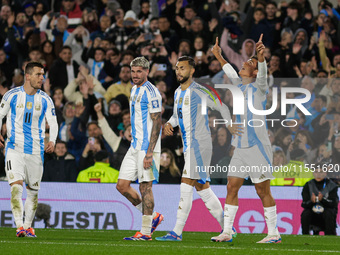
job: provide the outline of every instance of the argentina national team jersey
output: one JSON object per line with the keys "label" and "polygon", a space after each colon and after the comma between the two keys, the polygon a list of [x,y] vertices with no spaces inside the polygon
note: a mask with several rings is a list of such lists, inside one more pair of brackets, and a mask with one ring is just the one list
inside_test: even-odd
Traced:
{"label": "argentina national team jersey", "polygon": [[185,161],[182,177],[192,179],[196,179],[203,184],[207,181],[210,181],[210,172],[207,170],[211,163],[212,149],[212,142],[207,111],[207,107],[220,111],[221,115],[230,122],[230,112],[226,105],[222,105],[211,98],[204,87],[194,82],[193,81],[186,90],[182,90],[180,86],[176,91],[175,90],[173,116],[167,121],[174,127],[179,126],[182,134],[183,150]]}
{"label": "argentina national team jersey", "polygon": [[[131,132],[132,138],[131,145],[134,149],[147,151],[149,144],[153,123],[150,114],[154,113],[161,112],[162,106],[162,100],[161,95],[157,88],[147,80],[142,86],[138,87],[134,85],[131,91],[130,102],[131,124]],[[160,152],[160,135],[158,138],[156,145],[153,152]]]}
{"label": "argentina national team jersey", "polygon": [[57,125],[54,105],[50,97],[44,92],[39,89],[35,95],[27,95],[23,86],[8,91],[3,97],[0,108],[0,115],[1,121],[7,114],[7,120],[6,124],[7,128],[7,132],[6,149],[9,148],[25,154],[38,154],[43,155],[44,151],[45,125],[46,118],[51,127],[53,126],[53,134],[50,132],[50,141],[56,142],[55,141],[57,134]]}
{"label": "argentina national team jersey", "polygon": [[242,90],[245,99],[244,102],[244,107],[245,111],[243,115],[236,115],[235,123],[241,123],[243,128],[243,132],[242,136],[233,136],[232,145],[238,148],[246,148],[251,147],[257,145],[261,147],[264,145],[271,145],[268,135],[266,119],[265,115],[259,115],[253,114],[250,110],[248,106],[248,90],[252,89],[252,102],[255,109],[260,110],[265,110],[267,101],[266,99],[269,89],[267,81],[267,74],[266,61],[262,62],[258,62],[258,73],[255,82],[245,85],[240,84],[241,80],[239,79],[238,75],[231,65],[227,64],[223,66],[223,70],[231,81],[235,85]]}

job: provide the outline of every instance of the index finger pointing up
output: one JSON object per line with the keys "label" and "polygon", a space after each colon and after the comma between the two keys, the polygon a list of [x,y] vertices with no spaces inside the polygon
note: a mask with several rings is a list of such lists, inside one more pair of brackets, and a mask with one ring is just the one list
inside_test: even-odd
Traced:
{"label": "index finger pointing up", "polygon": [[263,32],[260,36],[259,41],[260,42],[262,42],[263,34]]}
{"label": "index finger pointing up", "polygon": [[215,45],[218,45],[219,43],[218,37],[216,37],[216,41]]}

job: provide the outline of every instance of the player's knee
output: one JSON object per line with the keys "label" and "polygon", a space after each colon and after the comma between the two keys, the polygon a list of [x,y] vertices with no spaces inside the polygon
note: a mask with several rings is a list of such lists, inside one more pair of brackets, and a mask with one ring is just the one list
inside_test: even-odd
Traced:
{"label": "player's knee", "polygon": [[125,183],[122,183],[118,181],[117,186],[116,184],[116,189],[122,194],[126,192],[127,192],[129,186],[124,184]]}
{"label": "player's knee", "polygon": [[238,190],[238,188],[233,185],[229,183],[227,185],[227,195],[232,196],[237,196]]}
{"label": "player's knee", "polygon": [[267,195],[268,195],[265,189],[258,188],[257,190],[256,188],[257,195],[260,196],[258,197],[262,199],[263,198]]}

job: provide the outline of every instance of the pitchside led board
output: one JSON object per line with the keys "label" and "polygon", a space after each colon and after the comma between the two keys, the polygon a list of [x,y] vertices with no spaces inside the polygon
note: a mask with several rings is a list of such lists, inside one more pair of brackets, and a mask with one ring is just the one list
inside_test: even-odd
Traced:
{"label": "pitchside led board", "polygon": [[[102,229],[139,230],[141,226],[141,213],[130,204],[121,194],[117,192],[115,184],[51,183],[42,183],[38,202],[47,204],[52,207],[50,222],[53,228],[76,229]],[[301,234],[300,216],[302,211],[301,204],[301,187],[272,187],[272,192],[277,204],[279,232],[283,234]],[[239,194],[240,202],[234,225],[239,233],[263,233],[267,232],[261,201],[257,196],[253,186],[243,186]],[[165,185],[155,184],[153,188],[155,199],[155,210],[165,215],[165,220],[157,230],[170,231],[175,224],[180,190],[180,185]],[[198,195],[194,193],[193,205],[184,231],[220,232],[220,228],[218,224],[208,211]],[[7,182],[0,182],[0,219],[1,227],[15,227],[10,205],[10,190]],[[211,186],[214,191],[220,199],[223,205],[226,193],[226,186]],[[34,228],[41,228],[45,226],[42,221],[35,221]],[[340,218],[338,214],[337,223],[340,224]],[[337,228],[337,234],[340,235],[340,228]],[[132,186],[138,190],[137,185]]]}

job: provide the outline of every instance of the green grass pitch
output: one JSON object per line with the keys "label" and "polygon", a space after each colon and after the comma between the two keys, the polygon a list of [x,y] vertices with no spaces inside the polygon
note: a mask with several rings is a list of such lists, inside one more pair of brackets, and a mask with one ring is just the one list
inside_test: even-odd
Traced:
{"label": "green grass pitch", "polygon": [[[147,254],[210,254],[284,254],[340,254],[340,238],[335,236],[310,236],[282,235],[282,244],[255,244],[261,239],[266,235],[262,234],[238,234],[232,243],[213,243],[209,239],[217,233],[188,232],[184,232],[182,242],[137,241],[125,241],[121,238],[134,235],[135,231],[105,230],[84,230],[40,229],[36,229],[37,238],[16,238],[14,228],[0,228],[0,254],[32,254],[36,255],[41,254],[97,254],[101,255],[108,254],[136,254],[140,255]],[[162,236],[166,233],[156,231],[152,237]]]}

